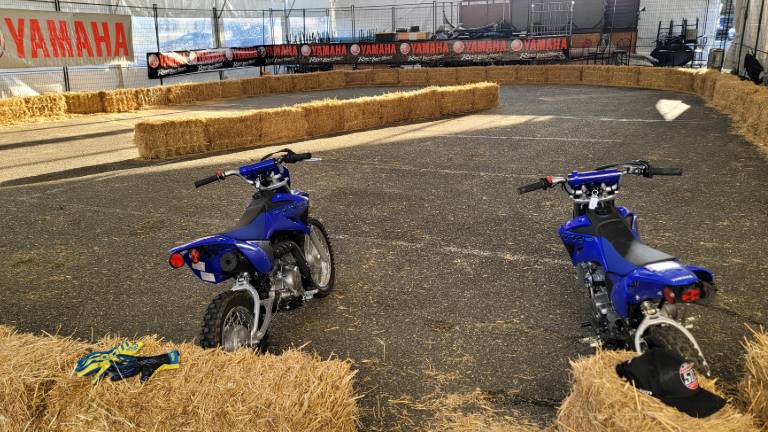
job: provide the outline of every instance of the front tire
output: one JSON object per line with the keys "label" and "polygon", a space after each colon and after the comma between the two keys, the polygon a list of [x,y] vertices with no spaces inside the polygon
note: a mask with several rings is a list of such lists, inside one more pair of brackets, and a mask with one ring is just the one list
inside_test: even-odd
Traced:
{"label": "front tire", "polygon": [[310,229],[310,233],[304,237],[304,250],[305,258],[312,274],[312,279],[318,290],[313,297],[322,298],[330,294],[335,282],[335,264],[333,251],[329,237],[325,228],[319,220],[312,218],[308,218],[308,225]]}
{"label": "front tire", "polygon": [[[245,291],[225,291],[216,296],[209,304],[203,319],[200,341],[201,348],[214,348],[221,347],[228,351],[235,351],[242,347],[250,347],[250,333],[254,325],[253,300],[250,294]],[[254,347],[258,350],[264,350],[267,344],[267,335]],[[264,316],[262,311],[260,318]]]}

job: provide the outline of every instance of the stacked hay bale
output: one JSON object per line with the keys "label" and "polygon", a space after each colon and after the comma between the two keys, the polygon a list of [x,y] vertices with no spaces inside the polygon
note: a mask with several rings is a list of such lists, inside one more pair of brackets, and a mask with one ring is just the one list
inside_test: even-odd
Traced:
{"label": "stacked hay bale", "polygon": [[340,89],[346,86],[346,71],[328,71],[326,72],[318,73],[318,81],[317,90],[323,90]]}
{"label": "stacked hay bale", "polygon": [[738,385],[738,389],[740,401],[745,410],[753,416],[756,424],[763,430],[768,430],[768,335],[764,330],[754,331],[752,337],[745,339],[744,346],[746,351],[744,375]]}
{"label": "stacked hay bale", "polygon": [[211,149],[206,132],[206,121],[197,117],[189,119],[165,120],[151,120],[140,122],[134,126],[134,142],[137,147],[141,157],[147,159],[164,159],[187,154],[201,153]]}
{"label": "stacked hay bale", "polygon": [[582,81],[582,75],[583,67],[580,65],[556,65],[554,66],[549,66],[547,73],[547,82],[553,84],[564,84],[568,85],[573,84],[580,84]]}
{"label": "stacked hay bale", "polygon": [[168,86],[168,103],[174,105],[191,104],[196,102],[210,100],[218,99],[222,98],[222,87],[220,81],[210,81],[212,82],[194,83],[187,83]]}
{"label": "stacked hay bale", "polygon": [[373,83],[374,69],[362,69],[364,70],[348,71],[344,71],[345,75],[345,87],[358,87],[372,85]]}
{"label": "stacked hay bale", "polygon": [[[190,344],[169,344],[152,337],[144,337],[142,353],[153,356],[176,348],[181,354],[180,370],[161,373],[143,386],[134,379],[115,383],[105,382],[93,387],[81,378],[63,378],[49,393],[45,419],[59,431],[114,430],[150,430],[265,431],[280,430],[311,431],[355,431],[358,412],[352,381],[354,375],[348,363],[338,360],[322,361],[316,356],[290,349],[281,355],[259,355],[246,349],[231,353],[215,350],[205,350]],[[96,349],[110,348],[117,340],[102,341]]]}
{"label": "stacked hay bale", "polygon": [[269,93],[268,85],[267,84],[267,80],[262,77],[257,77],[253,78],[248,78],[241,80],[241,88],[244,96],[255,96],[267,94]]}
{"label": "stacked hay bale", "polygon": [[764,146],[768,146],[768,110],[765,108],[768,107],[768,89],[764,87],[760,87],[757,92],[751,93],[744,102],[743,116],[744,120],[740,130],[749,140],[758,145]]}
{"label": "stacked hay bale", "polygon": [[243,96],[242,80],[225,80],[219,82],[220,90],[220,98],[238,98]]}
{"label": "stacked hay bale", "polygon": [[701,98],[707,102],[710,102],[714,96],[714,92],[715,84],[722,72],[715,70],[704,70],[694,75],[694,92],[698,94]]}
{"label": "stacked hay bale", "polygon": [[619,87],[639,87],[639,73],[640,75],[639,67],[627,66],[613,66],[609,72],[609,80],[607,84]]}
{"label": "stacked hay bale", "polygon": [[298,92],[317,90],[319,86],[319,80],[318,75],[323,73],[304,73],[302,74],[297,74],[293,75],[293,91]]}
{"label": "stacked hay bale", "polygon": [[6,126],[20,123],[20,119],[25,119],[29,117],[24,99],[20,97],[14,97],[10,98],[0,99],[0,125]]}
{"label": "stacked hay bale", "polygon": [[308,124],[303,111],[297,107],[284,107],[271,109],[258,110],[262,124],[261,137],[261,144],[269,144],[280,143],[299,140],[308,136]]}
{"label": "stacked hay bale", "polygon": [[399,75],[399,85],[404,86],[423,86],[428,84],[428,70],[425,68],[412,68],[408,69],[404,69],[400,70]]}
{"label": "stacked hay bale", "polygon": [[714,107],[721,111],[730,115],[738,126],[742,126],[749,116],[754,108],[764,110],[766,106],[758,107],[750,107],[747,100],[754,94],[759,92],[762,89],[749,81],[745,81],[729,79],[718,80],[715,86],[713,97],[711,102]]}
{"label": "stacked hay bale", "polygon": [[456,84],[465,84],[483,82],[487,82],[487,68],[479,66],[477,67],[462,67],[456,69]]}
{"label": "stacked hay bale", "polygon": [[266,82],[267,93],[288,93],[294,91],[293,81],[293,77],[290,75],[272,75],[268,76],[264,76],[263,78]]}
{"label": "stacked hay bale", "polygon": [[379,86],[397,86],[399,83],[399,68],[387,68],[385,69],[373,69],[372,80],[371,84]]}
{"label": "stacked hay bale", "polygon": [[548,71],[550,68],[542,66],[516,66],[517,70],[517,83],[522,84],[542,84],[548,82]]}
{"label": "stacked hay bale", "polygon": [[174,120],[159,120],[142,122],[136,125],[134,139],[141,157],[146,159],[167,158],[185,154],[281,143],[338,133],[368,129],[410,121],[431,120],[445,116],[483,110],[498,105],[499,97],[499,86],[491,83],[478,83],[453,87],[429,88],[412,92],[399,92],[378,96],[344,100],[329,99],[280,108],[249,111],[245,113],[220,115],[215,117]]}
{"label": "stacked hay bale", "polygon": [[457,75],[456,68],[427,68],[427,83],[432,86],[448,86],[457,84]]}
{"label": "stacked hay bale", "polygon": [[693,92],[694,86],[695,71],[687,69],[667,68],[641,67],[639,70],[638,85],[643,88],[684,92],[690,93]]}
{"label": "stacked hay bale", "polygon": [[[756,431],[750,415],[742,414],[732,405],[728,404],[718,412],[706,418],[695,418],[666,405],[659,400],[636,390],[632,385],[619,378],[615,370],[616,365],[637,355],[631,352],[614,352],[601,352],[594,356],[580,359],[572,363],[573,383],[570,395],[564,401],[558,411],[557,424],[559,430],[568,431],[587,431],[600,430],[620,432],[648,431],[653,430],[700,431],[739,432]],[[719,394],[714,381],[699,377],[700,386]]]}
{"label": "stacked hay bale", "polygon": [[104,108],[104,112],[111,113],[116,113],[134,111],[139,108],[136,93],[133,89],[118,89],[120,90],[103,91],[99,92]]}
{"label": "stacked hay bale", "polygon": [[63,94],[65,98],[68,113],[77,114],[90,114],[104,112],[104,106],[99,92],[68,92]]}
{"label": "stacked hay bale", "polygon": [[582,83],[589,85],[605,85],[610,82],[611,69],[615,66],[593,65],[583,65],[582,79]]}
{"label": "stacked hay bale", "polygon": [[319,357],[291,349],[280,355],[259,355],[246,349],[231,353],[215,350],[205,350],[190,344],[170,344],[153,337],[144,337],[141,355],[154,355],[177,349],[181,355],[180,369],[161,373],[142,386],[137,378],[116,382],[104,381],[93,387],[88,380],[72,376],[71,371],[77,359],[91,351],[108,349],[118,344],[120,340],[106,339],[97,344],[88,344],[68,338],[19,334],[7,327],[0,327],[0,423],[2,431],[48,430],[58,432],[75,432],[93,430],[142,430],[165,431],[191,430],[264,431],[280,430],[323,431],[355,431],[358,412],[352,381],[354,376],[349,363],[337,360],[322,361]]}
{"label": "stacked hay bale", "polygon": [[489,82],[493,82],[504,85],[517,84],[517,71],[518,69],[514,66],[491,66],[487,68],[486,77]]}
{"label": "stacked hay bale", "polygon": [[168,105],[169,102],[168,97],[168,87],[158,86],[157,87],[139,88],[134,89],[137,104],[139,109]]}
{"label": "stacked hay bale", "polygon": [[52,119],[65,117],[67,113],[67,106],[65,97],[61,94],[54,94],[52,93],[35,96],[26,97],[22,98],[26,107],[27,115],[32,119]]}

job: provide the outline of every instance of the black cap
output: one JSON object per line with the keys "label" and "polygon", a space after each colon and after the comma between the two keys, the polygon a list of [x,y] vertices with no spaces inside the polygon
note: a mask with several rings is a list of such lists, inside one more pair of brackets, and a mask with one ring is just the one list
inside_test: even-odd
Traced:
{"label": "black cap", "polygon": [[679,355],[672,351],[656,348],[647,351],[641,355],[616,366],[616,371],[620,377],[628,380],[634,384],[637,389],[659,399],[666,404],[694,417],[708,417],[722,408],[727,403],[724,399],[700,387],[693,363],[687,362]]}

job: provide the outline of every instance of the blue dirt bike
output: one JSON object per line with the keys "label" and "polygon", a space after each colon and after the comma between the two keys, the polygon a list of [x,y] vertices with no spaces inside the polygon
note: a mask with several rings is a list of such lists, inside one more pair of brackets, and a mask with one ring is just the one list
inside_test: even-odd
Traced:
{"label": "blue dirt bike", "polygon": [[295,309],[309,299],[327,296],[333,288],[335,277],[334,257],[329,238],[323,224],[309,216],[310,204],[308,193],[291,188],[291,179],[287,164],[313,159],[310,153],[297,154],[287,148],[265,156],[261,161],[229,171],[218,170],[215,175],[196,181],[196,188],[234,176],[239,177],[255,189],[252,199],[236,226],[227,232],[207,237],[170,249],[169,265],[174,268],[180,268],[186,264],[197,277],[214,285],[234,278],[234,285],[230,290],[222,292],[210,303],[204,316],[200,343],[203,348],[222,346],[230,352],[243,346],[259,348],[264,346],[272,316],[276,311]]}
{"label": "blue dirt bike", "polygon": [[682,323],[683,307],[688,303],[711,302],[715,293],[713,274],[705,268],[681,265],[676,258],[644,244],[639,238],[637,217],[626,208],[615,204],[615,198],[622,176],[629,174],[649,178],[660,175],[681,176],[682,169],[652,167],[648,162],[639,160],[626,163],[603,166],[588,172],[573,172],[566,177],[547,177],[518,189],[520,194],[542,189],[549,189],[560,185],[573,201],[573,218],[560,227],[559,234],[575,268],[579,286],[586,288],[591,308],[590,326],[596,331],[595,344],[612,348],[635,348],[639,353],[651,347],[662,347],[674,350],[695,363],[699,370],[709,374],[709,366],[696,340]]}

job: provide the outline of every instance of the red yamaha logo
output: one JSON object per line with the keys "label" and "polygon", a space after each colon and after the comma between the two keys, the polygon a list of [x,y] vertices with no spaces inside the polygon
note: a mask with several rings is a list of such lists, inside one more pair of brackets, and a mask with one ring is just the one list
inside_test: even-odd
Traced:
{"label": "red yamaha logo", "polygon": [[680,367],[679,372],[681,380],[686,387],[692,390],[695,390],[699,388],[699,384],[697,378],[697,376],[695,372],[693,363],[687,362],[689,363],[683,363]]}

